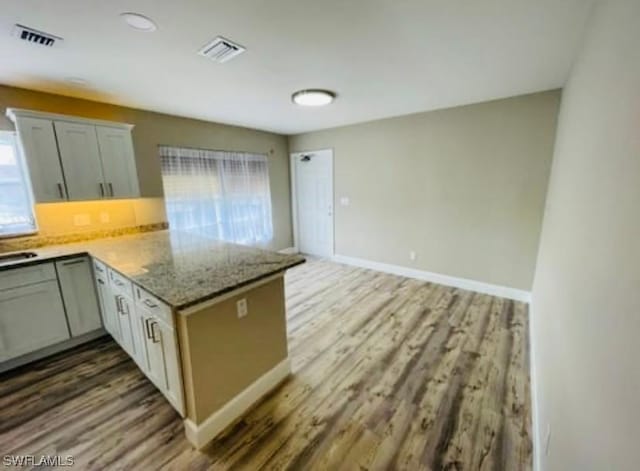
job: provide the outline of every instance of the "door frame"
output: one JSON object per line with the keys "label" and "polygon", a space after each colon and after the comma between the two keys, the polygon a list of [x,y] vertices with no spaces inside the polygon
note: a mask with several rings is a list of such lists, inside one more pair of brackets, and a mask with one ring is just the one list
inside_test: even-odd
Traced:
{"label": "door frame", "polygon": [[298,199],[297,194],[296,163],[295,159],[303,154],[325,151],[330,153],[329,161],[330,165],[330,172],[331,176],[330,181],[331,188],[330,191],[332,203],[331,226],[331,249],[329,257],[333,258],[335,255],[335,188],[334,181],[335,177],[334,172],[334,148],[323,148],[321,149],[313,149],[291,152],[289,161],[290,173],[291,203],[291,215],[292,215],[294,251],[298,253],[300,249],[299,238],[298,218],[297,211],[298,210],[297,203]]}

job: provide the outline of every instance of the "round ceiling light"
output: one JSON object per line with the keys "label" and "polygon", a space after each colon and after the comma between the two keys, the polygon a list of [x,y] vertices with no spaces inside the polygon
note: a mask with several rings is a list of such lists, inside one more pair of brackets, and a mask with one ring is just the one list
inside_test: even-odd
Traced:
{"label": "round ceiling light", "polygon": [[333,102],[336,96],[336,94],[330,91],[321,89],[309,89],[307,90],[302,90],[295,92],[292,96],[292,101],[297,104],[303,106],[325,106]]}
{"label": "round ceiling light", "polygon": [[136,13],[129,12],[125,12],[119,16],[131,27],[139,31],[146,32],[152,32],[157,29],[157,25],[149,18],[143,15]]}

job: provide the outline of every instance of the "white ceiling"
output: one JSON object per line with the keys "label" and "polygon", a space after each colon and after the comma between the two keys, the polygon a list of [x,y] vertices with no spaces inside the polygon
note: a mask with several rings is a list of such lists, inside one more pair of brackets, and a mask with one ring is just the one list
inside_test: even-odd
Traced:
{"label": "white ceiling", "polygon": [[[3,0],[0,21],[0,83],[186,116],[291,134],[374,119],[465,104],[562,87],[581,39],[592,1],[582,0],[128,0]],[[225,64],[212,63],[195,52],[216,35],[222,35],[247,47],[248,52]],[[290,102],[290,93],[303,88],[327,88],[339,93],[335,103],[323,109],[299,108]],[[47,48],[24,43],[11,35],[15,22],[64,37],[61,47]],[[118,14],[133,10],[153,18],[159,27],[155,33],[138,33],[124,24]],[[87,79],[91,85],[85,88],[64,82],[68,76]]]}

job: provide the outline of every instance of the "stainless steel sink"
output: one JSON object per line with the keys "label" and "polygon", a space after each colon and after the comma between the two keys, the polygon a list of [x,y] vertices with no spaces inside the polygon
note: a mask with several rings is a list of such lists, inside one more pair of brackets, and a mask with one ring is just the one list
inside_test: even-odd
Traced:
{"label": "stainless steel sink", "polygon": [[3,264],[9,263],[32,258],[37,257],[37,253],[33,252],[20,252],[4,255],[0,255],[0,265]]}

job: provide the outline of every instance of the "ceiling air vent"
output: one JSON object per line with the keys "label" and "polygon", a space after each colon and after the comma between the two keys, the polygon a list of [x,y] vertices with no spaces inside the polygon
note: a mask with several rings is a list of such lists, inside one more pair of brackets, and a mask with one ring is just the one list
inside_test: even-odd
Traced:
{"label": "ceiling air vent", "polygon": [[246,51],[244,47],[220,36],[218,36],[199,50],[198,54],[206,57],[218,63],[224,63]]}
{"label": "ceiling air vent", "polygon": [[13,35],[24,41],[40,45],[51,47],[63,40],[63,39],[54,35],[18,24],[16,24],[14,28]]}

